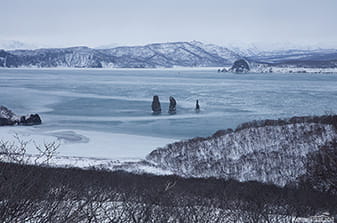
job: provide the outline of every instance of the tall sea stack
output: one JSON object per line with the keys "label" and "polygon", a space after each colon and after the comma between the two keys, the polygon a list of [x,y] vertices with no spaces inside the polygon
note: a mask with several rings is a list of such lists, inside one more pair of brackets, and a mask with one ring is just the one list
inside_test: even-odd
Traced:
{"label": "tall sea stack", "polygon": [[196,104],[195,111],[198,112],[200,111],[200,107],[199,102],[200,101],[196,100]]}
{"label": "tall sea stack", "polygon": [[161,107],[160,103],[159,98],[156,94],[154,97],[153,95],[152,108],[153,114],[160,114],[161,112]]}
{"label": "tall sea stack", "polygon": [[176,112],[176,101],[171,95],[169,99],[170,100],[169,109],[168,113],[171,114],[175,114]]}

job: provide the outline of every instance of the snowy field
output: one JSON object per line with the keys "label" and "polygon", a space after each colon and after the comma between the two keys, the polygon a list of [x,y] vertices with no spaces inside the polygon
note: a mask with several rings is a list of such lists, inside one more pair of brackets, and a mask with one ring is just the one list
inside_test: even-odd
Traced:
{"label": "snowy field", "polygon": [[[337,74],[239,74],[217,73],[216,69],[212,70],[208,69],[138,70],[103,70],[89,69],[85,70],[57,69],[0,69],[0,104],[6,106],[19,115],[30,113],[40,113],[43,122],[41,126],[25,127],[0,127],[0,140],[13,141],[15,133],[26,140],[31,140],[29,152],[34,154],[34,144],[56,141],[61,144],[58,151],[60,156],[90,157],[112,159],[142,159],[151,151],[174,141],[199,136],[209,136],[219,129],[235,128],[238,124],[255,119],[278,118],[300,115],[318,115],[337,111]],[[151,104],[153,95],[159,95],[163,112],[158,117],[151,114]],[[177,101],[177,115],[168,115],[169,96],[173,96]],[[200,114],[194,111],[195,102],[198,98],[201,108]]]}

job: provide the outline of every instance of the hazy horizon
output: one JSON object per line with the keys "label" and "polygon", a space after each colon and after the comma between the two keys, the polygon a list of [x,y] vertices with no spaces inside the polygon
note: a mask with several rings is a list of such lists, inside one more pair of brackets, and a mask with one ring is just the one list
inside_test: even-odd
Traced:
{"label": "hazy horizon", "polygon": [[212,44],[216,45],[230,48],[251,49],[255,49],[265,51],[271,50],[294,49],[300,49],[298,50],[305,49],[309,50],[318,49],[337,49],[337,46],[330,45],[310,44],[299,44],[287,42],[280,42],[267,44],[257,43],[250,43],[246,42],[238,43],[216,44],[210,42],[206,42],[195,40],[178,41],[158,42],[151,42],[143,44],[126,44],[126,45],[115,43],[101,45],[95,46],[75,44],[73,45],[51,45],[35,43],[31,43],[23,42],[16,40],[0,40],[0,49],[9,50],[31,50],[47,48],[60,48],[83,47],[88,47],[94,49],[106,49],[120,47],[124,47],[143,46],[153,44],[173,43],[178,42],[200,42],[204,44]]}
{"label": "hazy horizon", "polygon": [[144,45],[154,43],[185,41],[193,41],[193,40],[225,46],[239,46],[248,48],[255,45],[260,48],[285,47],[308,47],[337,48],[337,32],[335,28],[337,1],[331,0],[318,1],[314,0],[285,0],[281,1],[259,0],[213,0],[205,2],[201,0],[187,1],[170,0],[172,1],[150,0],[137,1],[127,0],[117,0],[113,1],[103,0],[98,1],[82,0],[61,0],[57,1],[35,0],[28,1],[20,0],[1,0],[1,7],[0,20],[5,21],[0,36],[0,47],[15,41],[31,48],[84,46],[93,47],[104,47]]}

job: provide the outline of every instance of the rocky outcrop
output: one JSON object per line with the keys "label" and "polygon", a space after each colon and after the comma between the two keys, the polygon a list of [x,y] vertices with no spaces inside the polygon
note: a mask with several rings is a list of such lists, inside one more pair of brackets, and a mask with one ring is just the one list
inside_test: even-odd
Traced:
{"label": "rocky outcrop", "polygon": [[231,178],[243,181],[255,180],[257,181],[277,184],[282,186],[295,181],[306,172],[305,164],[307,159],[307,155],[318,150],[322,146],[337,139],[337,116],[322,116],[318,117],[296,117],[285,120],[268,120],[251,122],[242,124],[234,131],[230,129],[216,132],[214,135],[207,138],[195,138],[190,140],[177,142],[155,150],[147,156],[147,160],[152,163],[163,169],[185,177],[204,177]]}
{"label": "rocky outcrop", "polygon": [[38,125],[42,123],[40,116],[37,114],[31,114],[28,118],[25,116],[21,116],[19,124],[22,125]]}
{"label": "rocky outcrop", "polygon": [[153,114],[160,114],[161,112],[161,107],[160,103],[159,98],[156,94],[154,97],[153,95],[152,108]]}
{"label": "rocky outcrop", "polygon": [[250,69],[249,65],[247,61],[243,59],[241,59],[236,61],[235,61],[233,65],[229,70],[230,72],[241,73],[245,73],[249,71],[250,71]]}
{"label": "rocky outcrop", "polygon": [[19,116],[18,116],[6,107],[4,106],[0,106],[0,126],[22,125],[38,125],[42,123],[40,116],[37,114],[31,114],[31,115],[27,117],[25,116],[21,116],[19,119]]}
{"label": "rocky outcrop", "polygon": [[196,100],[196,104],[195,111],[198,112],[200,111],[200,107],[199,102],[200,101]]}
{"label": "rocky outcrop", "polygon": [[14,125],[18,122],[8,119],[4,118],[0,118],[0,126],[7,126]]}
{"label": "rocky outcrop", "polygon": [[229,71],[225,68],[221,68],[223,69],[218,69],[218,72],[227,72]]}
{"label": "rocky outcrop", "polygon": [[171,114],[175,114],[176,112],[176,101],[171,95],[169,99],[170,103],[169,105],[169,109],[168,113]]}
{"label": "rocky outcrop", "polygon": [[18,121],[18,117],[10,110],[6,107],[4,106],[0,106],[0,126],[13,125],[15,125]]}

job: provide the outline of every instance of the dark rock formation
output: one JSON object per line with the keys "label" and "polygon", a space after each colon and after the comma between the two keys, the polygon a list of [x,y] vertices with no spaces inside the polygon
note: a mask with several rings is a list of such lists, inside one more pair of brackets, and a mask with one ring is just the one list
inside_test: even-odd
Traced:
{"label": "dark rock formation", "polygon": [[15,118],[16,115],[9,109],[8,108],[4,106],[0,106],[0,118],[12,119]]}
{"label": "dark rock formation", "polygon": [[170,100],[169,109],[168,113],[169,112],[171,114],[175,114],[176,112],[176,101],[171,95],[169,99]]}
{"label": "dark rock formation", "polygon": [[228,71],[225,67],[221,69],[218,69],[218,72],[228,72]]}
{"label": "dark rock formation", "polygon": [[161,107],[160,103],[159,98],[156,94],[154,97],[153,95],[152,108],[153,114],[160,114],[161,112]]}
{"label": "dark rock formation", "polygon": [[196,100],[196,107],[195,108],[196,112],[199,112],[200,111],[200,107],[199,102],[200,101]]}
{"label": "dark rock formation", "polygon": [[230,69],[229,71],[231,72],[240,73],[245,73],[249,71],[250,69],[249,65],[247,61],[243,59],[241,59],[236,61],[235,61],[233,65]]}
{"label": "dark rock formation", "polygon": [[0,126],[12,125],[16,124],[18,120],[17,119],[16,115],[10,110],[6,107],[4,106],[0,106]]}
{"label": "dark rock formation", "polygon": [[22,125],[38,125],[42,123],[40,116],[37,114],[31,114],[27,119],[25,116],[21,116],[19,124]]}
{"label": "dark rock formation", "polygon": [[4,126],[17,125],[15,124],[22,125],[37,125],[42,123],[40,116],[37,114],[31,114],[28,118],[25,116],[21,116],[20,120],[19,117],[16,115],[10,110],[4,106],[0,106],[0,126]]}
{"label": "dark rock formation", "polygon": [[12,125],[16,124],[16,122],[9,119],[4,118],[0,118],[0,126],[5,126]]}

